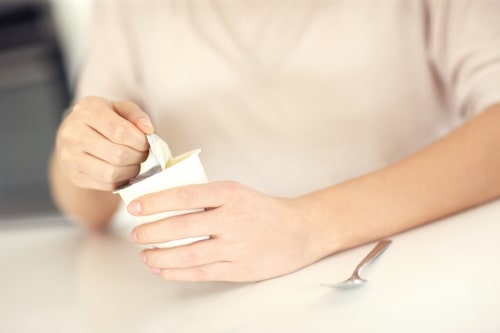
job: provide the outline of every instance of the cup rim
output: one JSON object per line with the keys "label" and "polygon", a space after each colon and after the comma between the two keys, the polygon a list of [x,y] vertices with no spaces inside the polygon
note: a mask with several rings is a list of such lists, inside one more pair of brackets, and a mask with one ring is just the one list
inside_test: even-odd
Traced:
{"label": "cup rim", "polygon": [[132,186],[139,184],[167,170],[173,169],[182,162],[200,154],[201,149],[197,148],[186,152],[176,156],[172,158],[172,160],[177,159],[181,160],[168,167],[164,169],[162,169],[157,166],[153,167],[145,172],[146,173],[156,169],[159,171],[156,171],[151,175],[144,178],[136,182],[131,183],[132,179],[127,183],[123,185],[117,189],[113,191],[114,194],[118,194]]}

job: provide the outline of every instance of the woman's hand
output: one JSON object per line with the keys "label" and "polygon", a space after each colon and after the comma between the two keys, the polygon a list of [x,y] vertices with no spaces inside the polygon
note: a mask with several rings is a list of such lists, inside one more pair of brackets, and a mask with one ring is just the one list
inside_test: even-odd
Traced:
{"label": "woman's hand", "polygon": [[230,281],[256,281],[287,274],[320,259],[325,254],[321,252],[319,244],[322,238],[321,231],[316,225],[309,223],[300,214],[297,199],[286,199],[270,197],[237,183],[231,182],[216,182],[206,184],[181,187],[146,195],[131,202],[127,210],[133,215],[147,215],[167,211],[202,208],[206,211],[176,216],[150,223],[137,226],[129,235],[133,241],[142,244],[151,244],[192,237],[210,235],[210,239],[182,246],[163,249],[148,249],[141,252],[142,259],[153,273],[157,274],[168,280],[200,281],[205,280]]}
{"label": "woman's hand", "polygon": [[113,102],[97,97],[87,97],[77,103],[63,121],[58,131],[56,139],[56,159],[63,171],[73,184],[82,188],[106,191],[113,190],[138,174],[141,164],[147,157],[149,147],[145,135],[154,131],[149,118],[136,104],[129,102]]}

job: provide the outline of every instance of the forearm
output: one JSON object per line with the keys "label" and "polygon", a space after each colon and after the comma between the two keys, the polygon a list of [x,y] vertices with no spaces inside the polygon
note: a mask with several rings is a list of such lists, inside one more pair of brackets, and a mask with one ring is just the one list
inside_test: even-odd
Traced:
{"label": "forearm", "polygon": [[49,180],[53,199],[61,212],[92,229],[99,229],[105,226],[111,219],[119,204],[119,197],[110,192],[80,188],[73,184],[66,176],[58,164],[54,155],[53,155],[50,161],[49,172]]}
{"label": "forearm", "polygon": [[491,108],[440,140],[419,152],[389,167],[306,196],[299,199],[302,209],[313,226],[325,231],[319,244],[323,253],[328,254],[407,230],[493,199],[500,195],[500,105]]}

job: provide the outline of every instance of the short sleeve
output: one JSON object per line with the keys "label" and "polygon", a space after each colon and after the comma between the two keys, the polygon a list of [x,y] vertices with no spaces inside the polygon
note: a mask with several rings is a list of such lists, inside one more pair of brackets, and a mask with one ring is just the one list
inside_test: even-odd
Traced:
{"label": "short sleeve", "polygon": [[500,103],[500,0],[432,0],[428,2],[429,14],[429,57],[442,81],[450,107],[459,119],[466,119],[482,111],[496,103]]}
{"label": "short sleeve", "polygon": [[119,1],[111,0],[96,0],[93,7],[89,46],[78,74],[74,95],[76,100],[88,96],[100,96],[114,100],[131,100],[141,104],[141,79],[134,56],[133,44],[131,40],[130,27],[124,14],[125,6],[120,6]]}

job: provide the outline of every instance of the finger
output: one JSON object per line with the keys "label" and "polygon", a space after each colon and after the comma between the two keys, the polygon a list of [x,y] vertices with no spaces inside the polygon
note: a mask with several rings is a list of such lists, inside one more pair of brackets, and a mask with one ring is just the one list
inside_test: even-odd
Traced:
{"label": "finger", "polygon": [[114,166],[108,163],[86,153],[81,153],[78,158],[78,163],[70,166],[68,168],[89,176],[90,178],[94,179],[98,182],[109,185],[110,184],[116,184],[125,182],[135,177],[138,173],[140,169],[140,165],[122,166]]}
{"label": "finger", "polygon": [[187,238],[215,235],[219,233],[219,229],[220,227],[212,217],[212,212],[208,211],[191,213],[170,217],[166,219],[154,222],[138,225],[131,232],[130,239],[141,244],[151,244]]}
{"label": "finger", "polygon": [[127,208],[130,213],[137,216],[142,215],[148,215],[166,211],[185,210],[190,209],[211,208],[220,207],[232,196],[242,195],[239,184],[232,182],[211,182],[213,183],[189,185],[165,190],[158,192],[145,195],[132,201]]}
{"label": "finger", "polygon": [[231,252],[226,247],[217,246],[218,239],[210,239],[206,240],[200,241],[187,245],[163,249],[152,249],[144,250],[141,254],[143,261],[150,267],[163,269],[184,268],[189,268],[208,264],[221,261],[227,261],[229,259],[224,256]]}
{"label": "finger", "polygon": [[229,262],[216,262],[205,265],[197,266],[189,268],[160,269],[152,269],[152,272],[159,275],[166,280],[179,281],[188,281],[192,282],[207,281],[237,281],[229,278],[233,264]]}
{"label": "finger", "polygon": [[[66,129],[60,133],[60,138],[64,146],[63,152],[69,150],[78,150],[78,152],[85,152],[111,164],[117,166],[140,164],[147,158],[148,151],[138,151],[127,146],[117,144],[110,141],[95,130],[87,125],[81,126],[74,126],[70,129]],[[71,163],[71,159],[66,162]]]}
{"label": "finger", "polygon": [[154,128],[148,114],[142,111],[138,105],[132,102],[126,101],[121,101],[119,102],[112,102],[115,109],[123,118],[129,121],[139,128],[143,133],[147,134],[151,134],[154,132]]}
{"label": "finger", "polygon": [[115,143],[128,146],[138,151],[146,151],[150,148],[143,132],[131,122],[120,115],[119,110],[116,111],[112,103],[101,99],[87,99],[78,103],[74,108],[72,112],[81,117],[84,123],[98,132],[109,140]]}
{"label": "finger", "polygon": [[115,166],[127,166],[141,164],[147,157],[148,153],[146,152],[136,150],[127,146],[117,144],[108,140],[96,131],[90,130],[88,134],[85,137],[85,146],[83,150],[87,153],[96,157]]}

